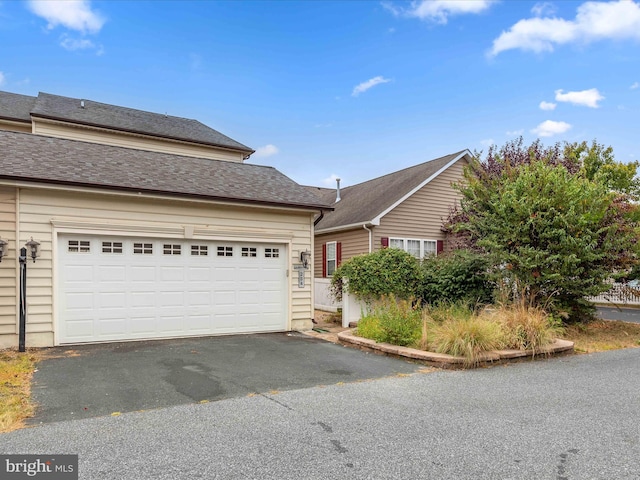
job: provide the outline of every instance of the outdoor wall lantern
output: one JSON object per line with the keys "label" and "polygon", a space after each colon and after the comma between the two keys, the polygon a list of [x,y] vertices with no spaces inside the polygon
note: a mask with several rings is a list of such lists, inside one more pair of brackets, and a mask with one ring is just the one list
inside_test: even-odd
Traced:
{"label": "outdoor wall lantern", "polygon": [[305,251],[300,252],[300,260],[302,264],[305,269],[309,268],[310,258],[311,260],[311,252],[307,250]]}
{"label": "outdoor wall lantern", "polygon": [[0,263],[3,257],[6,255],[8,247],[8,242],[1,239],[0,240]]}
{"label": "outdoor wall lantern", "polygon": [[34,263],[35,263],[36,259],[40,254],[40,243],[36,241],[34,241],[32,237],[31,240],[26,243],[26,246]]}

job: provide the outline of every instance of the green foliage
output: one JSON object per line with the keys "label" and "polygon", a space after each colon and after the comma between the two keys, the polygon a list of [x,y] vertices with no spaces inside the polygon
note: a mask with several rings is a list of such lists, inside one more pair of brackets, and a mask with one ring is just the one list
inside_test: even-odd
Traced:
{"label": "green foliage", "polygon": [[369,313],[358,322],[358,335],[378,341],[390,343],[395,345],[406,346],[414,344],[420,337],[422,324],[421,311],[413,306],[412,301],[397,299],[393,296],[385,296],[373,305]]}
{"label": "green foliage", "polygon": [[419,261],[411,255],[401,250],[393,248],[387,248],[368,254],[353,257],[343,263],[334,273],[331,280],[331,290],[336,299],[341,300],[344,287],[342,278],[348,278],[346,288],[349,292],[362,299],[369,300],[374,300],[386,295],[394,295],[400,298],[408,298],[414,296],[420,279]]}
{"label": "green foliage", "polygon": [[494,286],[489,277],[489,261],[487,256],[468,250],[456,250],[447,254],[430,257],[424,260],[422,264],[422,281],[419,288],[418,295],[423,301],[429,304],[434,304],[440,302],[449,302],[488,303],[491,299]]}
{"label": "green foliage", "polygon": [[507,160],[494,158],[492,165],[484,167],[475,162],[465,173],[465,183],[458,187],[463,196],[460,212],[453,218],[454,230],[464,233],[476,247],[488,253],[493,266],[494,279],[507,285],[512,294],[526,296],[530,305],[543,305],[552,298],[554,310],[573,320],[583,315],[588,304],[582,298],[606,291],[609,287],[606,280],[617,272],[625,270],[635,262],[637,243],[637,208],[624,196],[611,189],[628,190],[632,185],[621,181],[627,168],[613,162],[610,152],[594,144],[586,154],[582,144],[566,146],[565,157],[553,162],[545,158],[530,158],[514,167]]}

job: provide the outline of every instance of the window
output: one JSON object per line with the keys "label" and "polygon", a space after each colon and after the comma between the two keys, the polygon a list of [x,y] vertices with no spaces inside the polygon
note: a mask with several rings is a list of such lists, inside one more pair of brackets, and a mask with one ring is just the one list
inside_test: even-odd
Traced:
{"label": "window", "polygon": [[337,258],[337,247],[336,242],[327,242],[326,245],[326,276],[329,277],[333,274],[336,268]]}
{"label": "window", "polygon": [[90,252],[90,241],[86,240],[68,240],[68,251],[76,253],[80,252],[81,253],[86,253]]}
{"label": "window", "polygon": [[241,252],[241,256],[244,257],[256,257],[257,255],[257,249],[254,247],[242,247]]}
{"label": "window", "polygon": [[389,238],[389,248],[398,248],[407,252],[413,256],[420,259],[437,254],[438,250],[438,241],[434,240],[408,239],[400,238]]}
{"label": "window", "polygon": [[432,240],[425,240],[424,243],[424,257],[437,255],[437,242]]}
{"label": "window", "polygon": [[279,258],[279,248],[265,248],[265,258]]}
{"label": "window", "polygon": [[218,246],[217,249],[217,256],[222,257],[229,257],[233,256],[233,247],[229,246]]}
{"label": "window", "polygon": [[166,255],[181,255],[181,245],[179,244],[164,244],[163,247],[163,254]]}
{"label": "window", "polygon": [[134,243],[133,253],[136,254],[152,254],[153,252],[153,248],[152,243]]}
{"label": "window", "polygon": [[191,248],[191,255],[194,256],[208,256],[208,246],[204,245],[192,245]]}
{"label": "window", "polygon": [[122,242],[109,242],[103,241],[102,244],[102,252],[105,253],[123,253],[123,246]]}

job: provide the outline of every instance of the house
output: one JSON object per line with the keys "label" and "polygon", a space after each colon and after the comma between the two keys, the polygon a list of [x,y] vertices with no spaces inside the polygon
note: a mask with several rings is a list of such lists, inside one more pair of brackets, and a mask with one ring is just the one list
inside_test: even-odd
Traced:
{"label": "house", "polygon": [[317,221],[315,232],[315,274],[317,278],[329,278],[340,263],[356,255],[372,252],[382,248],[400,248],[419,258],[441,252],[445,247],[446,237],[441,228],[443,220],[461,196],[451,185],[462,179],[463,167],[473,158],[467,149],[388,174],[350,187],[333,189],[308,187],[327,203],[331,204],[334,210],[323,214]]}
{"label": "house", "polygon": [[313,219],[331,207],[309,191],[273,168],[244,163],[254,150],[195,120],[181,118],[80,99],[41,93],[36,97],[0,92],[0,239],[6,243],[0,263],[0,347],[17,346],[19,329],[19,250],[31,239],[39,243],[39,257],[27,261],[26,346],[40,346],[240,333],[284,331],[310,328],[313,314],[312,268],[301,269],[301,253],[314,251]]}

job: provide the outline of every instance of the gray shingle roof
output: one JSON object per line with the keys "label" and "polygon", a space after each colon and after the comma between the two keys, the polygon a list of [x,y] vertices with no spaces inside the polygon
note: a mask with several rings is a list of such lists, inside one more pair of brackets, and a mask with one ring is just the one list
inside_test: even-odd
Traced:
{"label": "gray shingle roof", "polygon": [[336,190],[316,187],[306,187],[324,201],[334,207],[334,211],[325,213],[324,218],[316,225],[316,231],[343,227],[349,225],[367,223],[374,219],[450,162],[467,151],[463,150],[459,152],[448,155],[401,170],[352,186],[341,188],[341,201],[336,203]]}
{"label": "gray shingle roof", "polygon": [[34,107],[31,111],[32,115],[87,125],[102,127],[124,131],[189,141],[239,150],[249,153],[254,151],[250,148],[195,120],[154,113],[87,100],[84,100],[84,109],[81,105],[82,99],[59,96],[40,92],[38,96]]}
{"label": "gray shingle roof", "polygon": [[248,203],[299,207],[313,209],[325,209],[330,207],[308,190],[273,168],[236,162],[221,161],[124,148],[24,133],[0,131],[0,179],[92,187],[102,189],[114,189]]}
{"label": "gray shingle roof", "polygon": [[0,91],[0,118],[3,118],[16,121],[22,121],[31,122],[30,112],[33,108],[36,100],[36,97]]}

